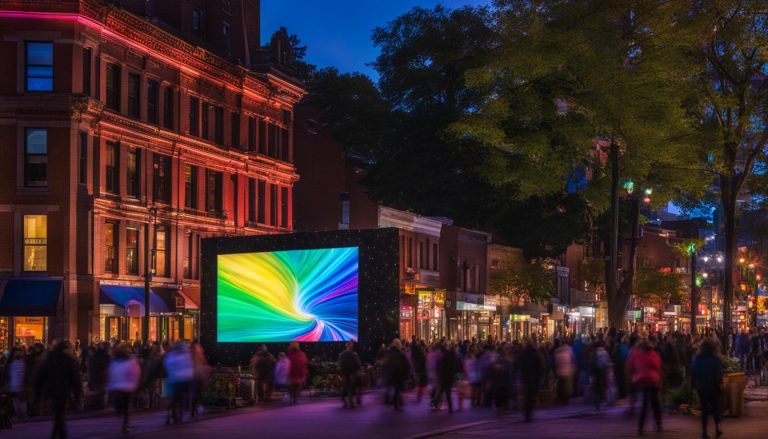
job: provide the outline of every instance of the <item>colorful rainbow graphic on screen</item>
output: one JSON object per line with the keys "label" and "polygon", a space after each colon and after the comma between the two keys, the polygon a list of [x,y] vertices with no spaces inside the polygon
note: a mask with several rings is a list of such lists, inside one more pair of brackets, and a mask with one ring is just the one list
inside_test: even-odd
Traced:
{"label": "colorful rainbow graphic on screen", "polygon": [[218,291],[217,304],[217,342],[285,342],[292,341],[315,342],[346,341],[358,338],[358,247],[353,247],[313,249],[218,255],[217,282]]}

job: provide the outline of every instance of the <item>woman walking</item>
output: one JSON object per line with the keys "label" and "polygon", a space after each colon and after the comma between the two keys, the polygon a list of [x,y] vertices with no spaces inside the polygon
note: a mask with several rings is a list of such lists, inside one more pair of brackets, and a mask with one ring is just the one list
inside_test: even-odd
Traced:
{"label": "woman walking", "polygon": [[632,378],[632,385],[642,397],[643,402],[639,419],[638,434],[643,436],[645,419],[649,403],[652,408],[658,432],[662,432],[662,424],[661,411],[659,397],[659,391],[661,387],[661,358],[652,347],[652,341],[645,339],[638,344],[638,348],[631,351],[628,361],[628,370]]}
{"label": "woman walking", "polygon": [[107,390],[111,392],[117,413],[122,415],[123,419],[122,426],[122,433],[128,432],[129,426],[129,416],[131,404],[133,396],[139,385],[141,374],[141,368],[138,359],[132,354],[130,345],[126,343],[122,343],[114,350],[114,357],[109,366],[108,373],[108,381]]}
{"label": "woman walking", "polygon": [[287,356],[290,362],[289,375],[289,388],[290,404],[296,404],[299,393],[300,394],[302,387],[308,376],[308,368],[307,370],[308,361],[307,356],[300,350],[299,343],[294,341],[289,344]]}

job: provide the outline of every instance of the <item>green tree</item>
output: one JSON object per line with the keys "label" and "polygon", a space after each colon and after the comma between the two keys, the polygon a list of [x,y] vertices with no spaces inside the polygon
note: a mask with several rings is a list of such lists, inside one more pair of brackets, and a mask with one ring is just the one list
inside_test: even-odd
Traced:
{"label": "green tree", "polygon": [[[673,2],[610,2],[598,0],[579,0],[564,2],[507,0],[498,2],[497,27],[500,42],[484,65],[469,72],[468,82],[482,90],[490,90],[482,104],[453,127],[454,133],[482,141],[491,148],[505,150],[507,162],[503,174],[493,167],[491,176],[516,186],[520,197],[561,192],[576,167],[592,169],[592,178],[582,194],[599,211],[610,206],[611,234],[605,249],[609,259],[605,278],[610,326],[622,327],[626,314],[626,306],[632,291],[634,273],[635,239],[631,239],[626,275],[620,283],[618,278],[619,190],[622,179],[632,178],[638,188],[652,186],[657,203],[668,200],[683,188],[689,193],[700,193],[706,185],[698,172],[680,172],[689,168],[694,119],[682,106],[691,97],[685,81],[691,74],[690,66],[683,62],[691,36],[675,28],[669,16],[677,11]],[[638,205],[633,211],[629,235],[634,238],[640,221]]]}
{"label": "green tree", "polygon": [[[723,321],[731,325],[731,305],[734,297],[733,282],[734,265],[737,254],[737,219],[739,212],[738,198],[749,194],[765,193],[767,186],[765,147],[768,140],[768,53],[768,23],[766,16],[768,0],[716,0],[694,4],[697,8],[690,10],[688,26],[697,30],[697,42],[692,51],[692,64],[699,67],[695,80],[696,96],[690,107],[699,119],[698,131],[703,154],[699,156],[699,167],[716,179],[716,189],[722,209],[724,244],[724,288]],[[723,346],[727,351],[729,338],[723,337]]]}
{"label": "green tree", "polygon": [[508,297],[515,296],[534,303],[545,303],[555,294],[556,275],[552,267],[540,261],[534,261],[528,264],[520,265],[505,264],[492,270],[490,277],[490,289],[492,293]]}
{"label": "green tree", "polygon": [[680,304],[684,294],[687,289],[683,281],[682,275],[677,273],[665,272],[649,269],[643,269],[638,271],[637,275],[635,279],[634,292],[637,298],[647,303],[660,308],[667,304]]}

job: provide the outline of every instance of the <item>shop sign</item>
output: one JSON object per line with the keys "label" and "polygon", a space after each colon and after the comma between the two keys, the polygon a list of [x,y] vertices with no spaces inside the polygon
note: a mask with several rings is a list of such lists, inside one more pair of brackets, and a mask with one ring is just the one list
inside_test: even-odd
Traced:
{"label": "shop sign", "polygon": [[499,300],[499,296],[489,295],[485,295],[484,298],[484,304],[488,307],[495,307],[499,306],[500,302]]}
{"label": "shop sign", "polygon": [[427,310],[420,309],[419,311],[418,309],[417,315],[418,319],[422,320],[427,319],[429,319],[429,311]]}
{"label": "shop sign", "polygon": [[510,320],[513,322],[524,322],[530,320],[530,315],[513,314],[511,315],[510,316]]}
{"label": "shop sign", "polygon": [[595,308],[593,307],[583,306],[579,306],[578,308],[578,312],[579,312],[581,316],[586,317],[594,318],[595,316]]}
{"label": "shop sign", "polygon": [[409,307],[404,307],[400,309],[400,317],[403,319],[412,319],[413,317],[413,308]]}
{"label": "shop sign", "polygon": [[419,291],[418,296],[419,307],[422,308],[426,308],[431,307],[432,301],[432,295],[430,291]]}
{"label": "shop sign", "polygon": [[432,318],[434,318],[438,319],[442,318],[442,309],[435,307],[432,311]]}

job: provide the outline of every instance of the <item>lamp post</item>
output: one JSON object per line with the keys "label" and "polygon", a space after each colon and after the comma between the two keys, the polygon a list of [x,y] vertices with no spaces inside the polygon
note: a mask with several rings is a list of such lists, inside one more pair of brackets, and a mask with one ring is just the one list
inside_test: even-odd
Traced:
{"label": "lamp post", "polygon": [[692,242],[688,245],[687,250],[690,257],[691,285],[691,293],[690,316],[691,320],[690,325],[690,331],[691,335],[696,335],[696,321],[698,304],[697,297],[696,272],[696,244]]}
{"label": "lamp post", "polygon": [[149,345],[150,302],[150,285],[152,273],[150,258],[150,251],[149,247],[150,241],[150,223],[154,226],[157,214],[157,209],[151,206],[148,210],[149,217],[147,223],[145,224],[144,249],[144,266],[145,270],[144,289],[144,316],[142,328],[144,345]]}

